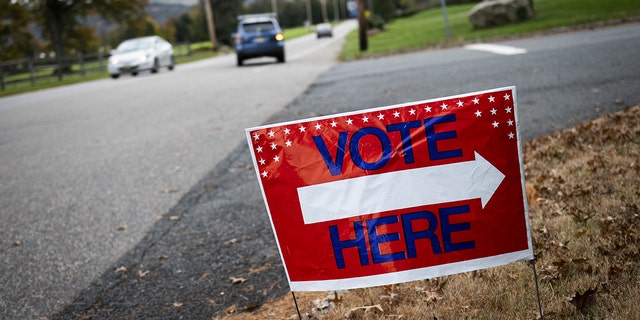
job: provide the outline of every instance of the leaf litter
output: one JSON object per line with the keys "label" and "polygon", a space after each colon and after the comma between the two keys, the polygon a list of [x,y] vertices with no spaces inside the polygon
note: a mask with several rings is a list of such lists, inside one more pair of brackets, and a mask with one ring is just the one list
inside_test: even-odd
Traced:
{"label": "leaf litter", "polygon": [[[532,236],[544,319],[590,318],[599,319],[640,319],[640,213],[640,104],[616,113],[538,138],[523,146],[526,187]],[[540,319],[531,263],[520,262],[505,266],[449,276],[394,285],[352,290],[345,292],[295,292],[303,319],[456,319],[463,318],[486,319]],[[298,319],[291,295],[287,295],[254,309],[230,314],[218,319],[233,320],[258,319]]]}

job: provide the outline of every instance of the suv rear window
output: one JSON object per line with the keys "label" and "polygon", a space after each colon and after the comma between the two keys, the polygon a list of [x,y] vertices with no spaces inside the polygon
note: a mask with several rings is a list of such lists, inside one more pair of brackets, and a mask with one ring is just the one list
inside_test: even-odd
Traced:
{"label": "suv rear window", "polygon": [[272,31],[275,29],[274,25],[270,22],[258,22],[256,23],[251,23],[243,24],[243,30],[248,33],[256,33],[263,32]]}

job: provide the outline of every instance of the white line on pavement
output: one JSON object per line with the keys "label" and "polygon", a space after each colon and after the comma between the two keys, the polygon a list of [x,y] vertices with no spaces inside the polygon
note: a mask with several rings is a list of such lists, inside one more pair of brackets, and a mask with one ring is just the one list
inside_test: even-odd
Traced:
{"label": "white line on pavement", "polygon": [[470,44],[463,47],[468,50],[473,50],[489,52],[502,55],[512,55],[523,54],[528,53],[526,49],[508,46],[492,44]]}

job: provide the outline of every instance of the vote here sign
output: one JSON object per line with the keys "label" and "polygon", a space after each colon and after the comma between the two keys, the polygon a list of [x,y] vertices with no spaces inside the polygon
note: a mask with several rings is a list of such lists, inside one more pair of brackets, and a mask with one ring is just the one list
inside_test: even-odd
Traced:
{"label": "vote here sign", "polygon": [[403,282],[497,266],[533,257],[525,195],[515,87],[507,87],[493,90],[258,127],[247,129],[246,134],[264,199],[292,291],[338,290]]}

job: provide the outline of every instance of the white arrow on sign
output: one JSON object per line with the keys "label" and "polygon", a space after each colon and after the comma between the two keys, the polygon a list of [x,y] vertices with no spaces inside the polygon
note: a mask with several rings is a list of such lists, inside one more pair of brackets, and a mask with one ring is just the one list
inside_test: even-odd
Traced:
{"label": "white arrow on sign", "polygon": [[305,224],[328,221],[393,210],[441,203],[480,198],[483,209],[506,176],[475,151],[475,160],[450,164],[398,171],[360,177],[302,187],[297,189],[300,203]]}

